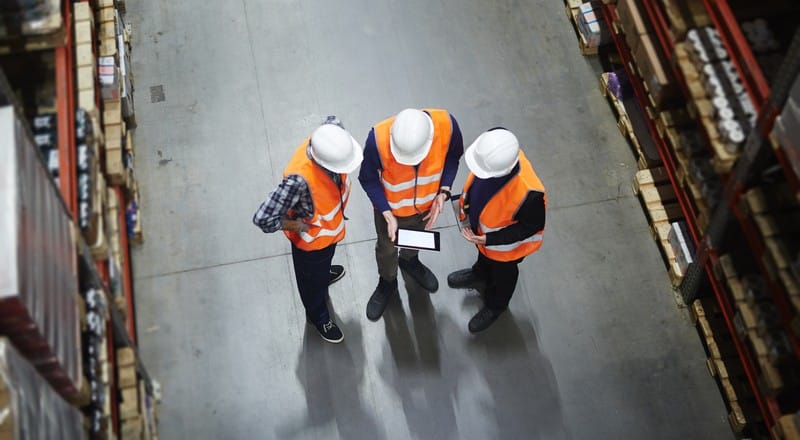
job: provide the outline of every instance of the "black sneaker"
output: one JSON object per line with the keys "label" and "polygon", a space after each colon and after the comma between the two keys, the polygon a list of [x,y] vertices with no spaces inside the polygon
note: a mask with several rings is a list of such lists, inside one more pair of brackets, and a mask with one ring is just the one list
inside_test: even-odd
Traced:
{"label": "black sneaker", "polygon": [[343,341],[343,334],[337,325],[333,321],[329,319],[327,322],[320,325],[314,324],[309,321],[316,329],[322,338],[326,341],[332,343],[339,343]]}
{"label": "black sneaker", "polygon": [[333,284],[342,278],[345,274],[345,270],[343,266],[339,265],[330,265],[330,271],[329,286]]}
{"label": "black sneaker", "polygon": [[439,286],[438,281],[432,271],[420,262],[418,255],[413,258],[408,260],[401,258],[398,259],[398,264],[401,270],[402,270],[409,274],[421,287],[429,292],[436,292]]}
{"label": "black sneaker", "polygon": [[367,305],[366,314],[371,321],[375,321],[381,317],[389,302],[393,295],[398,295],[397,278],[392,281],[387,281],[380,277],[379,283],[369,300]]}
{"label": "black sneaker", "polygon": [[476,333],[487,329],[491,324],[495,322],[504,311],[505,310],[494,310],[484,306],[477,314],[473,316],[469,322],[468,326],[470,333]]}
{"label": "black sneaker", "polygon": [[449,287],[458,289],[475,288],[485,285],[485,281],[481,278],[470,268],[453,272],[449,274],[447,279]]}

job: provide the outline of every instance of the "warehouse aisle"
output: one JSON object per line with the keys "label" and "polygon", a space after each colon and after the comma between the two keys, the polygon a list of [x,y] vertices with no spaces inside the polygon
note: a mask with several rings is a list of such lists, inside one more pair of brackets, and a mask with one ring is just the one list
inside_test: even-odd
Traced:
{"label": "warehouse aisle", "polygon": [[[485,2],[481,0],[306,2],[246,0],[223,5],[212,2],[129,2],[128,16],[138,35],[133,56],[138,93],[137,172],[141,185],[146,243],[133,252],[139,340],[142,357],[164,389],[159,423],[163,438],[290,439],[579,439],[730,438],[724,405],[705,367],[705,356],[694,329],[675,304],[660,257],[630,183],[637,165],[599,91],[593,62],[580,56],[560,1]],[[346,266],[348,275],[331,289],[332,303],[346,342],[337,346],[325,343],[305,324],[293,277],[288,241],[280,234],[265,235],[250,223],[252,214],[278,180],[293,149],[328,114],[336,114],[362,143],[372,124],[406,107],[445,107],[458,118],[467,144],[485,129],[501,124],[515,132],[548,190],[549,208],[544,248],[521,265],[521,280],[509,311],[490,330],[476,337],[467,332],[467,322],[481,304],[477,294],[446,288],[446,273],[472,264],[476,251],[458,236],[449,211],[440,219],[443,253],[421,255],[440,278],[441,290],[430,296],[401,281],[401,296],[377,323],[366,320],[365,304],[377,281],[371,208],[361,188],[354,185],[347,238],[333,260]],[[457,188],[467,175],[462,161]]]}

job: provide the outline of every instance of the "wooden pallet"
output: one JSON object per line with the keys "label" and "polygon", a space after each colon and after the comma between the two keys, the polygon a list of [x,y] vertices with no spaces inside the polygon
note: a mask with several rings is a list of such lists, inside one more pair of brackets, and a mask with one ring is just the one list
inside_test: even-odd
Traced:
{"label": "wooden pallet", "polygon": [[578,46],[581,54],[585,56],[592,55],[596,55],[598,52],[598,47],[589,47],[585,38],[579,29],[578,22],[579,10],[580,6],[583,2],[579,0],[564,0],[566,16],[572,25],[578,41]]}
{"label": "wooden pallet", "polygon": [[728,410],[728,420],[732,430],[741,436],[760,417],[757,406],[748,392],[748,385],[744,370],[732,339],[714,299],[698,299],[693,302],[689,310],[692,321],[695,325],[707,354],[707,367],[710,374],[715,380]]}
{"label": "wooden pallet", "polygon": [[667,267],[671,282],[675,287],[679,284],[684,275],[676,261],[676,256],[668,240],[671,222],[683,219],[683,214],[680,206],[677,202],[675,193],[663,168],[639,170],[633,178],[633,191],[638,197],[650,225],[651,236],[657,244]]}

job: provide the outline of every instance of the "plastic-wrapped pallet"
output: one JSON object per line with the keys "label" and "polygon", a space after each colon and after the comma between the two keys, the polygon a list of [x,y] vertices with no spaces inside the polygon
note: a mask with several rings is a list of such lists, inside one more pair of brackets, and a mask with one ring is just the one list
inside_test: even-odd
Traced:
{"label": "plastic-wrapped pallet", "polygon": [[78,303],[77,254],[71,223],[58,192],[38,154],[22,121],[14,112],[12,107],[2,107],[0,111],[0,329],[63,396],[75,395],[80,388],[82,377]]}
{"label": "plastic-wrapped pallet", "polygon": [[83,418],[81,412],[62,399],[41,376],[27,360],[23,358],[6,338],[2,337],[0,341],[0,416],[0,437],[21,440],[55,439],[70,440],[83,439]]}

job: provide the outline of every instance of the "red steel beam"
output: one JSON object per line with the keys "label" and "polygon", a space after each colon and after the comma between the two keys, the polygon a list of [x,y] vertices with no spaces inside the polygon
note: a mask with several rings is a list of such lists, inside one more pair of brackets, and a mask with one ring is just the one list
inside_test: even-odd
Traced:
{"label": "red steel beam", "polygon": [[62,11],[66,35],[64,45],[56,48],[54,52],[56,77],[55,81],[56,97],[60,187],[63,199],[73,219],[78,219],[77,184],[77,173],[75,157],[75,133],[74,74],[72,24],[71,9],[71,2],[64,1]]}
{"label": "red steel beam", "polygon": [[124,290],[127,313],[126,326],[131,340],[135,345],[136,341],[135,312],[133,298],[133,289],[131,273],[130,256],[127,230],[125,198],[121,188],[118,186],[113,189],[118,198],[119,212],[120,244],[123,262],[121,269],[124,282]]}

